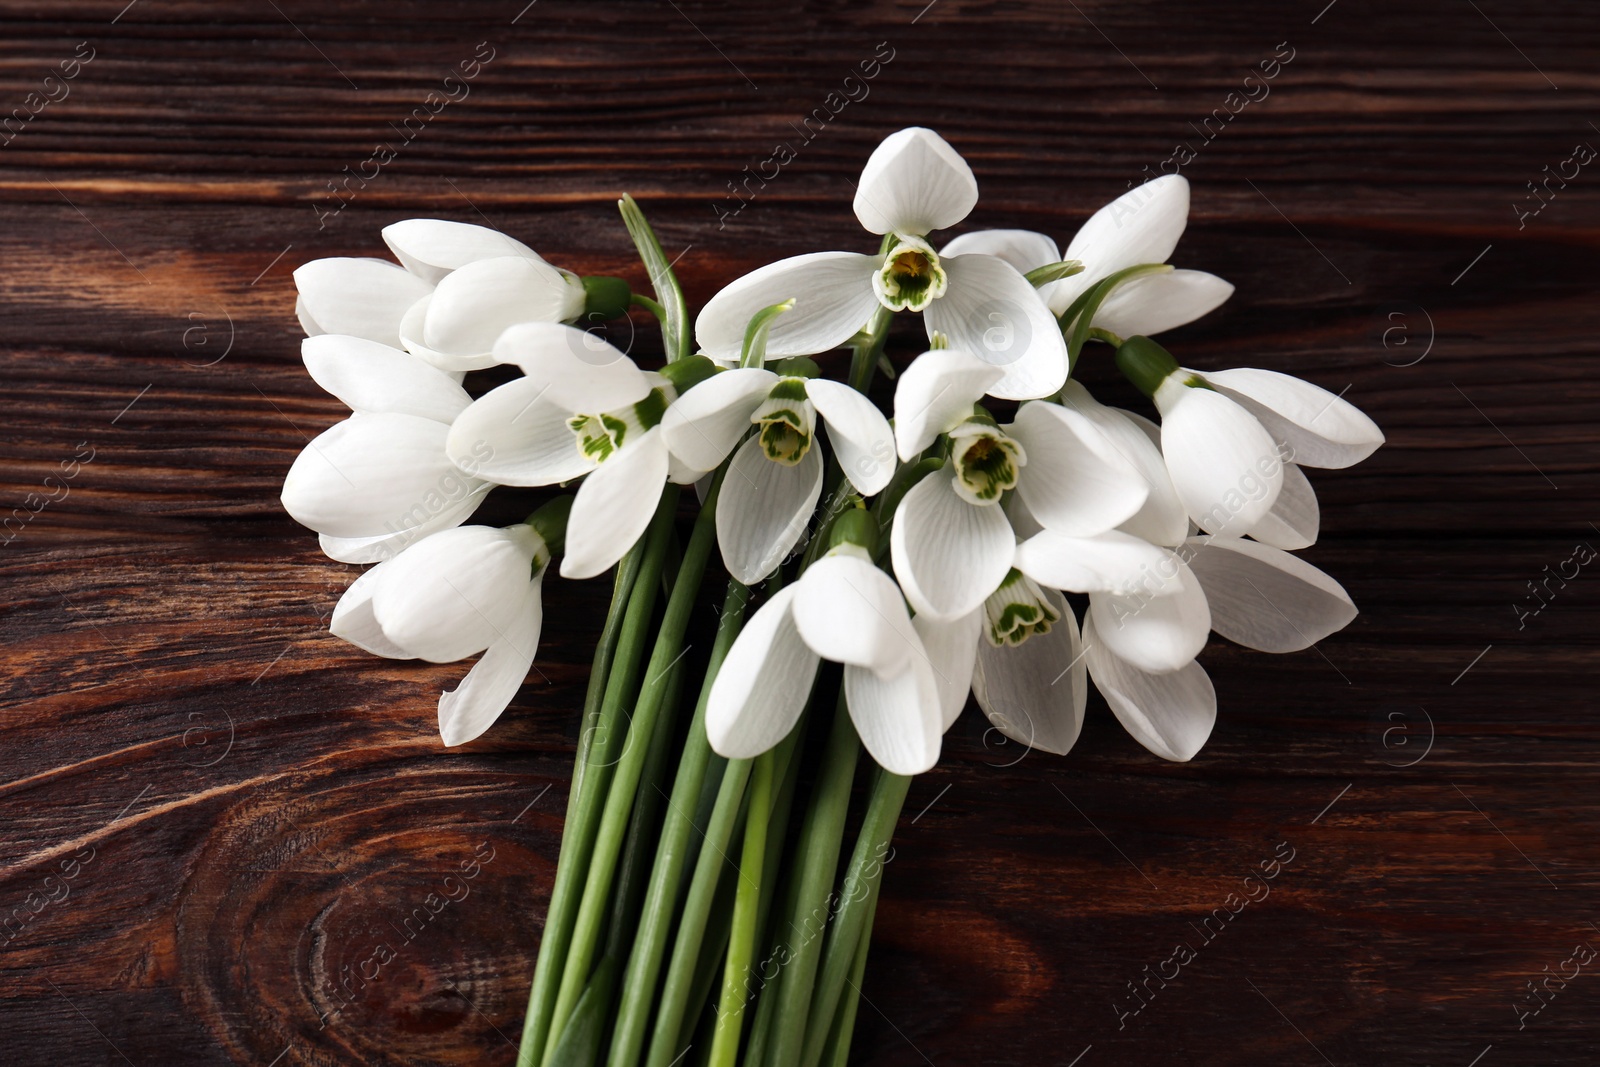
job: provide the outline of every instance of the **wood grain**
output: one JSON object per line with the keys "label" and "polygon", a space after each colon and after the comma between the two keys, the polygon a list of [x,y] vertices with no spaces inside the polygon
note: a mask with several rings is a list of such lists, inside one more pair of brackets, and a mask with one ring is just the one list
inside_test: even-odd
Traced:
{"label": "wood grain", "polygon": [[[1098,699],[1070,757],[1020,756],[971,713],[950,734],[941,766],[915,784],[884,890],[854,1060],[874,1064],[1588,1064],[1600,1042],[1600,993],[1575,978],[1518,1028],[1527,985],[1600,938],[1600,749],[1594,693],[1600,578],[1585,569],[1519,630],[1515,604],[1580,541],[1600,544],[1600,386],[1595,378],[1600,176],[1584,170],[1529,219],[1528,183],[1599,137],[1600,27],[1584,2],[1130,4],[960,1],[737,5],[596,3],[0,3],[0,116],[26,103],[85,41],[94,57],[0,148],[1,505],[56,495],[0,553],[6,674],[0,709],[0,1000],[8,1063],[510,1063],[556,855],[575,725],[605,589],[552,581],[539,669],[488,738],[456,751],[435,743],[433,699],[462,669],[380,662],[329,637],[325,618],[354,569],[326,561],[276,502],[283,473],[306,440],[341,415],[299,367],[291,269],[315,256],[377,254],[380,226],[415,214],[491,223],[579,271],[641,277],[612,201],[631,190],[651,213],[695,303],[758,262],[814,249],[867,246],[849,210],[851,183],[875,141],[902,124],[935,126],[973,162],[984,197],[969,226],[1029,226],[1066,238],[1091,210],[1191,141],[1194,212],[1178,259],[1238,285],[1224,311],[1171,337],[1192,366],[1270,366],[1342,390],[1383,425],[1390,443],[1367,465],[1317,476],[1325,536],[1306,556],[1345,582],[1364,614],[1313,651],[1271,658],[1215,641],[1204,657],[1223,702],[1215,737],[1191,765],[1161,764],[1125,736]],[[335,215],[327,186],[367,158],[481,41],[494,51],[466,97],[439,112]],[[1295,51],[1270,88],[1207,143],[1194,130],[1283,41]],[[1285,841],[1294,861],[1218,934],[1201,925]],[[795,131],[882,43],[894,56],[808,141]],[[783,141],[798,153],[735,217],[730,189]],[[1146,981],[1182,942],[1195,952],[1174,980]],[[658,340],[643,320],[618,335],[644,355]],[[509,519],[519,504],[501,492],[486,513]],[[439,907],[448,875],[470,892]],[[1084,377],[1121,398],[1102,365]]]}

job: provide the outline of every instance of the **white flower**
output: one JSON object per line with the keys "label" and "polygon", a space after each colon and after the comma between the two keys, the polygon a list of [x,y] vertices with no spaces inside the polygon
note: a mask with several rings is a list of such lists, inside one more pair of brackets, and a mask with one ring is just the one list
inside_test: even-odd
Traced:
{"label": "white flower", "polygon": [[383,237],[402,265],[375,258],[329,258],[312,261],[294,271],[299,294],[296,311],[308,336],[340,332],[408,350],[445,370],[457,372],[493,366],[492,345],[504,329],[522,321],[572,321],[585,311],[585,289],[576,275],[550,265],[522,242],[486,227],[431,219],[411,219],[385,227]]}
{"label": "white flower", "polygon": [[[1174,485],[1191,518],[1203,530],[1222,537],[1252,533],[1266,521],[1263,537],[1297,544],[1268,517],[1273,514],[1287,477],[1293,480],[1295,496],[1276,517],[1315,537],[1315,499],[1301,474],[1289,475],[1290,464],[1320,467],[1346,467],[1370,455],[1385,439],[1375,423],[1347,401],[1317,386],[1278,372],[1245,368],[1209,373],[1178,369],[1164,380],[1153,397],[1161,413],[1162,450]],[[1286,516],[1303,516],[1298,524]]]}
{"label": "white flower", "polygon": [[447,450],[451,457],[480,457],[477,470],[503,485],[546,486],[586,476],[578,490],[569,521],[561,574],[570,578],[592,577],[615,565],[647,528],[669,475],[684,483],[694,480],[694,473],[673,465],[659,424],[678,394],[668,378],[640,370],[628,356],[592,334],[562,324],[533,322],[507,328],[495,345],[495,359],[520,366],[525,375],[488,392],[460,414],[448,432]]}
{"label": "white flower", "polygon": [[[724,562],[733,577],[748,585],[761,581],[781,563],[804,531],[820,495],[824,470],[820,450],[814,446],[816,416],[826,423],[833,452],[853,487],[864,497],[880,493],[894,472],[893,434],[886,419],[864,395],[841,383],[819,378],[783,377],[766,369],[738,368],[724,371],[693,387],[666,411],[661,427],[670,452],[691,471],[702,473],[714,469],[738,446],[723,482],[717,513],[718,540]],[[753,425],[760,429],[740,446],[740,440]]]}
{"label": "white flower", "polygon": [[[1045,285],[1040,291],[1053,314],[1061,316],[1081,294],[1109,276],[1128,267],[1167,263],[1186,227],[1189,204],[1189,182],[1180,175],[1164,175],[1131,190],[1101,208],[1078,230],[1063,255],[1049,236],[1025,230],[982,230],[957,237],[944,247],[942,255],[985,253],[1002,258],[1023,273],[1064,260],[1077,260],[1085,266],[1080,273]],[[1235,287],[1210,273],[1179,269],[1132,277],[1111,291],[1090,323],[1119,336],[1151,335],[1173,329],[1206,315],[1228,299]]]}
{"label": "white flower", "polygon": [[991,254],[937,254],[926,235],[964,220],[977,200],[976,180],[961,155],[930,129],[908,128],[886,138],[866,162],[853,204],[858,218],[868,231],[890,238],[884,255],[831,252],[807,254],[767,265],[731,283],[708,302],[696,322],[696,335],[703,352],[723,363],[738,360],[748,323],[762,309],[793,298],[795,307],[772,324],[766,350],[770,357],[808,355],[835,349],[863,328],[877,309],[922,311],[930,339],[935,333],[1003,368],[1004,374],[990,387],[994,395],[1015,399],[1049,395],[1059,389],[1067,376],[1066,347],[1057,323],[1034,288],[1014,266]]}
{"label": "white flower", "polygon": [[909,463],[942,433],[951,439],[950,461],[945,468],[922,479],[906,493],[896,512],[890,541],[895,573],[918,615],[943,620],[962,618],[978,608],[1010,573],[1016,551],[1016,535],[1000,501],[1013,487],[1041,523],[1063,534],[1082,538],[1102,534],[1135,515],[1144,504],[1148,491],[1138,473],[1111,442],[1080,414],[1052,403],[1024,403],[1012,425],[1001,427],[974,405],[1004,372],[963,350],[947,349],[924,353],[900,376],[895,395],[895,432],[900,457]]}
{"label": "white flower", "polygon": [[550,553],[543,539],[527,524],[501,529],[473,525],[432,534],[397,556],[361,574],[339,601],[330,624],[330,632],[378,656],[445,663],[484,653],[457,688],[441,695],[438,712],[441,737],[446,745],[460,745],[477,737],[490,727],[516,694],[534,660],[542,622],[541,584]]}
{"label": "white flower", "polygon": [[281,501],[291,517],[319,533],[322,550],[335,560],[359,564],[385,559],[419,537],[463,523],[493,486],[473,466],[481,455],[462,455],[459,466],[445,454],[450,423],[471,401],[455,379],[413,355],[360,337],[327,334],[305,339],[302,345],[303,360],[315,381],[351,408],[353,415],[316,437],[298,456],[285,478]]}
{"label": "white flower", "polygon": [[[1027,632],[1019,643],[980,642],[973,688],[981,707],[1010,737],[1052,751],[1076,737],[1082,714],[1082,693],[1071,699],[1062,682],[1084,667],[1128,731],[1155,754],[1174,761],[1191,759],[1210,734],[1216,715],[1216,698],[1206,674],[1193,657],[1205,646],[1208,629],[1249,648],[1276,653],[1301,651],[1348,624],[1357,613],[1353,602],[1338,583],[1313,566],[1277,548],[1240,538],[1189,537],[1170,550],[1117,532],[1084,544],[1039,530],[1018,547],[1017,565],[1044,590],[1010,583],[985,606],[992,621],[999,601],[1023,605],[1041,599],[1064,617],[1050,620],[1049,637]],[[1073,620],[1053,586],[1089,592],[1090,609],[1083,621],[1082,639],[1059,632]],[[1037,529],[1023,507],[1012,507],[1019,530]]]}
{"label": "white flower", "polygon": [[713,684],[706,710],[706,729],[714,751],[729,758],[751,758],[772,748],[792,730],[810,696],[815,672],[822,658],[844,663],[844,691],[851,718],[865,746],[879,764],[894,774],[913,775],[930,769],[937,760],[947,719],[946,702],[954,692],[956,712],[965,698],[970,670],[942,680],[930,649],[909,616],[899,588],[857,545],[839,545],[805,571],[798,582],[782,589],[753,614],[731,648]]}

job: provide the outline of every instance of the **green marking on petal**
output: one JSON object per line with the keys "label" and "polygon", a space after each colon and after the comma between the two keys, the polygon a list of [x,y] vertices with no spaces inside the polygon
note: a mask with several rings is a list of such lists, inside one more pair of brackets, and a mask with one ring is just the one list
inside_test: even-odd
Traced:
{"label": "green marking on petal", "polygon": [[984,603],[986,637],[995,647],[1018,646],[1032,636],[1048,633],[1062,615],[1048,602],[1040,586],[1013,568],[996,591]]}
{"label": "green marking on petal", "polygon": [[567,425],[574,434],[578,451],[598,464],[606,461],[627,442],[660,423],[668,406],[678,395],[666,379],[657,377],[661,384],[652,389],[641,401],[619,411],[595,414],[577,413],[568,418]]}
{"label": "green marking on petal", "polygon": [[886,254],[882,267],[873,277],[874,292],[883,306],[892,311],[906,310],[921,311],[947,291],[948,279],[933,248],[922,238],[896,235],[894,244]]}
{"label": "green marking on petal", "polygon": [[967,420],[950,432],[952,466],[955,472],[954,487],[962,498],[975,505],[990,505],[998,503],[1004,492],[1015,487],[1027,458],[1020,444],[1002,432],[990,418],[975,417]]}
{"label": "green marking on petal", "polygon": [[764,452],[772,461],[792,466],[800,462],[810,449],[814,435],[815,411],[806,394],[806,380],[802,378],[783,378],[778,381],[751,417],[751,422],[760,428],[758,438]]}

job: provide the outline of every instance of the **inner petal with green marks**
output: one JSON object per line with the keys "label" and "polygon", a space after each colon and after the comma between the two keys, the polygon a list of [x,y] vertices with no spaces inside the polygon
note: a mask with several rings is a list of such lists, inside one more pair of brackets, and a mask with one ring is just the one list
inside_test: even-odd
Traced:
{"label": "inner petal with green marks", "polygon": [[973,505],[991,505],[999,502],[1003,493],[1017,485],[1020,469],[1026,462],[1026,456],[1020,444],[1002,432],[992,420],[986,417],[974,417],[965,421],[949,432],[952,462],[955,471],[954,486],[958,495]]}
{"label": "inner petal with green marks", "polygon": [[575,413],[567,419],[567,425],[574,435],[578,451],[598,464],[604,462],[618,450],[660,423],[668,405],[677,397],[672,385],[663,379],[641,401],[622,409],[599,414]]}
{"label": "inner petal with green marks", "polygon": [[800,462],[810,449],[814,437],[815,409],[806,392],[806,379],[797,377],[787,377],[779,380],[751,417],[751,423],[759,427],[758,441],[767,458],[790,467]]}
{"label": "inner petal with green marks", "polygon": [[1018,645],[1034,635],[1048,633],[1054,623],[1060,621],[1060,614],[1050,603],[1039,586],[1016,569],[1012,569],[998,588],[984,601],[985,633],[990,643],[997,647]]}
{"label": "inner petal with green marks", "polygon": [[896,235],[895,243],[886,254],[883,265],[873,277],[874,291],[882,305],[892,311],[905,310],[922,311],[934,300],[944,295],[948,287],[947,277],[933,248],[922,238]]}

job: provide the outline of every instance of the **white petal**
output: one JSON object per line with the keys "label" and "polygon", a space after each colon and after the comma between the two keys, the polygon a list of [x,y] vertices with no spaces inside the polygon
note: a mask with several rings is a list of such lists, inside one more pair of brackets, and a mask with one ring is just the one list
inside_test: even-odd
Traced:
{"label": "white petal", "polygon": [[1384,442],[1384,435],[1372,420],[1352,404],[1333,393],[1291,375],[1255,368],[1240,368],[1202,374],[1202,378],[1255,414],[1275,440],[1287,442],[1293,453],[1283,457],[1305,467],[1345,468],[1366,458]]}
{"label": "white petal", "polygon": [[1046,527],[1072,536],[1091,536],[1112,529],[1137,514],[1148,499],[1149,487],[1133,462],[1127,458],[1128,441],[1112,435],[1077,410],[1047,401],[1023,404],[1008,431],[1022,444],[1028,459],[1020,473],[1017,490],[1036,519]]}
{"label": "white petal", "polygon": [[813,564],[800,579],[791,609],[797,629],[811,648],[825,659],[866,667],[882,675],[892,675],[904,670],[914,651],[920,655],[921,645],[895,581],[869,561],[853,555],[829,555]]}
{"label": "white petal", "polygon": [[1248,531],[1248,535],[1258,541],[1283,550],[1296,550],[1308,547],[1316,542],[1320,526],[1320,510],[1313,488],[1301,469],[1293,463],[1284,464],[1282,489],[1271,511]]}
{"label": "white petal", "polygon": [[396,348],[401,347],[398,324],[409,307],[432,291],[432,286],[396,265],[381,260],[354,258],[325,258],[304,264],[294,272],[300,301],[308,315],[324,333],[346,334],[365,338]]}
{"label": "white petal", "polygon": [[1092,593],[1088,617],[1093,619],[1100,639],[1116,656],[1141,670],[1156,673],[1177,670],[1190,661],[1204,648],[1212,623],[1207,598],[1196,577],[1183,563],[1178,563],[1180,575],[1177,591],[1165,595]]}
{"label": "white petal", "polygon": [[940,433],[946,432],[972,413],[972,408],[1004,374],[1003,369],[960,349],[926,351],[917,357],[898,377],[894,397],[894,430],[900,458],[907,462],[931,445]]}
{"label": "white petal", "polygon": [[1061,258],[1056,242],[1046,235],[1032,231],[1013,229],[992,229],[975,231],[958,236],[946,244],[939,254],[944,257],[966,254],[985,254],[999,257],[1024,274],[1040,267],[1060,262]]}
{"label": "white petal", "polygon": [[346,335],[326,334],[308,338],[302,342],[302,358],[313,379],[325,390],[356,412],[409,414],[449,424],[470,402],[470,397],[453,378],[414,355],[364,338]]}
{"label": "white petal", "polygon": [[974,506],[959,498],[953,487],[949,467],[925,477],[906,493],[895,515],[891,536],[892,564],[903,591],[917,612],[945,619],[959,618],[977,609],[1009,572],[1015,552],[1015,538],[1006,516],[998,506]]}
{"label": "white petal", "polygon": [[1051,395],[1059,390],[1067,378],[1067,349],[1058,323],[1033,286],[1015,268],[997,257],[973,254],[941,259],[949,281],[946,295],[930,304],[923,317],[930,337],[937,331],[949,338],[949,348],[964,349],[1006,372],[989,391],[996,397],[1019,400]]}
{"label": "white petal", "polygon": [[1234,539],[1194,538],[1187,543],[1195,550],[1189,562],[1209,601],[1215,632],[1244,646],[1266,652],[1283,653],[1305,649],[1347,625],[1359,612],[1344,589],[1324,572],[1287,552],[1251,541]]}
{"label": "white petal", "polygon": [[372,598],[374,591],[384,579],[385,569],[379,565],[360,574],[339,600],[332,614],[329,629],[332,634],[373,654],[392,659],[413,659],[413,655],[385,636],[373,613]]}
{"label": "white petal", "polygon": [[384,228],[381,236],[407,270],[435,285],[447,274],[471,262],[510,255],[539,260],[536,253],[525,244],[498,231],[478,225],[434,219],[419,218],[400,221]]}
{"label": "white petal", "polygon": [[735,368],[716,374],[694,386],[669,406],[661,424],[669,451],[689,469],[702,472],[712,470],[722,462],[751,427],[751,416],[777,381],[777,376],[770,371],[754,368]]}
{"label": "white petal", "polygon": [[865,748],[883,768],[893,774],[914,775],[930,770],[938,760],[942,735],[942,714],[937,686],[925,655],[915,655],[900,673],[886,678],[866,668],[851,665],[844,668],[844,686],[849,713]]}
{"label": "white petal", "polygon": [[712,749],[726,758],[752,758],[771,749],[790,733],[808,701],[819,659],[800,637],[788,610],[797,586],[789,586],[780,590],[752,615],[730,649],[711,687],[704,721]]}
{"label": "white petal", "polygon": [[420,525],[436,515],[445,502],[476,490],[480,483],[463,475],[446,457],[445,442],[448,426],[407,414],[354,415],[319,435],[300,453],[285,478],[281,502],[292,517],[309,528],[341,538],[360,538],[401,531]]}
{"label": "white petal", "polygon": [[772,321],[766,347],[767,358],[817,354],[835,349],[866,325],[878,305],[870,279],[879,266],[877,257],[849,252],[820,252],[779,260],[739,278],[717,293],[702,309],[694,326],[700,349],[711,358],[725,362],[738,360],[749,321],[761,310],[793,298],[795,306]]}
{"label": "white petal", "polygon": [[584,480],[576,494],[568,522],[564,555],[559,571],[564,577],[577,579],[593,577],[615,565],[645,532],[656,510],[669,470],[667,451],[659,427],[654,427],[632,444],[626,444],[599,466]]}
{"label": "white petal", "polygon": [[719,545],[724,563],[732,576],[748,586],[765,579],[784,559],[805,531],[821,492],[823,473],[821,450],[813,445],[799,463],[789,467],[768,459],[754,436],[739,448],[723,480],[716,518]]}
{"label": "white petal", "polygon": [[1234,286],[1220,277],[1204,272],[1189,270],[1175,270],[1169,272],[1140,276],[1116,287],[1101,305],[1091,324],[1122,337],[1155,335],[1199,319],[1224,303],[1234,293]]}
{"label": "white petal", "polygon": [[862,225],[872,233],[921,235],[956,224],[966,217],[977,203],[977,182],[968,164],[954,148],[932,130],[913,126],[890,135],[874,150],[862,172],[854,200],[854,210]]}
{"label": "white petal", "polygon": [[1141,745],[1164,759],[1180,762],[1191,760],[1209,738],[1216,719],[1216,698],[1210,679],[1202,667],[1193,660],[1176,671],[1157,674],[1146,673],[1121,660],[1102,645],[1096,633],[1093,618],[1084,620],[1085,659],[1097,689],[1102,693],[1120,722]]}
{"label": "white petal", "polygon": [[1045,586],[1083,593],[1109,593],[1121,595],[1159,597],[1177,594],[1180,587],[1180,561],[1172,551],[1120,531],[1108,531],[1089,538],[1070,537],[1046,528],[1018,545],[1014,565],[1031,579]]}
{"label": "white petal", "polygon": [[887,485],[896,470],[894,433],[887,419],[866,396],[845,384],[820,378],[808,381],[807,394],[827,426],[829,444],[844,473],[859,494],[865,496],[877,495]]}
{"label": "white petal", "polygon": [[1065,755],[1077,741],[1083,723],[1087,694],[1087,669],[1075,616],[1060,594],[1048,589],[1044,593],[1061,617],[1047,634],[1031,636],[1020,645],[996,647],[984,639],[977,644],[977,668],[973,676],[973,693],[988,719],[1005,736],[1025,746]]}
{"label": "white petal", "polygon": [[522,322],[505,330],[493,348],[497,359],[519,365],[531,382],[548,389],[549,398],[567,406],[570,411],[597,414],[613,411],[645,399],[653,385],[628,356],[597,335],[567,325],[551,322]]}
{"label": "white petal", "polygon": [[1062,258],[1082,260],[1086,271],[1043,288],[1051,308],[1059,315],[1078,295],[1109,275],[1130,266],[1166,263],[1186,227],[1190,196],[1188,181],[1180,175],[1164,175],[1126,192],[1097,211],[1074,236]]}
{"label": "white petal", "polygon": [[471,517],[493,486],[489,484],[469,482],[463,479],[455,497],[445,496],[436,509],[425,508],[431,515],[418,524],[394,532],[359,538],[340,538],[325,534],[319,534],[319,545],[323,552],[332,559],[353,564],[378,563],[392,558],[411,544],[431,534],[460,525]]}
{"label": "white petal", "polygon": [[1138,512],[1121,524],[1120,529],[1151,542],[1170,547],[1181,543],[1189,531],[1188,516],[1173,486],[1159,447],[1159,429],[1143,417],[1096,402],[1079,382],[1069,381],[1062,391],[1061,402],[1065,407],[1082,415],[1104,434],[1104,441],[1135,468],[1148,489],[1148,496]]}
{"label": "white petal", "polygon": [[303,297],[297,295],[295,310],[295,315],[304,332],[309,336],[316,336],[325,332],[315,321],[311,316]]}
{"label": "white petal", "polygon": [[1174,487],[1187,512],[1202,529],[1220,536],[1237,535],[1253,527],[1271,510],[1281,489],[1283,462],[1277,444],[1252,414],[1219,392],[1207,389],[1179,387],[1185,391],[1162,416],[1161,447]]}
{"label": "white petal", "polygon": [[539,486],[566,482],[594,469],[594,461],[579,450],[577,441],[567,423],[571,410],[553,400],[547,387],[523,377],[497,387],[475,401],[456,418],[450,429],[446,444],[447,453],[459,467],[504,485]]}
{"label": "white petal", "polygon": [[532,563],[539,538],[527,526],[519,525],[504,530],[482,526],[457,527],[425,538],[383,565],[387,573],[373,593],[372,610],[385,635],[396,644],[431,662],[452,662],[480,652],[505,635],[525,601],[523,589],[532,580]]}
{"label": "white petal", "polygon": [[414,304],[401,319],[399,331],[403,346],[407,352],[412,354],[460,380],[467,371],[485,369],[497,365],[500,361],[491,353],[459,353],[443,352],[429,347],[421,342],[433,297],[431,293]]}
{"label": "white petal", "polygon": [[437,708],[441,738],[446,747],[464,744],[483,734],[498,718],[519,690],[534,661],[542,624],[541,581],[537,580],[527,584],[522,604],[512,613],[504,629],[455,689],[442,694]]}
{"label": "white petal", "polygon": [[948,731],[964,707],[972,687],[984,614],[980,609],[956,620],[935,620],[931,616],[919,615],[911,621],[921,641],[938,689],[941,707],[942,731]]}
{"label": "white petal", "polygon": [[575,287],[561,271],[541,260],[515,255],[474,261],[449,274],[438,284],[428,309],[421,340],[426,347],[453,354],[481,354],[491,352],[503,330],[524,322],[559,322],[575,318],[583,309],[581,287]]}

